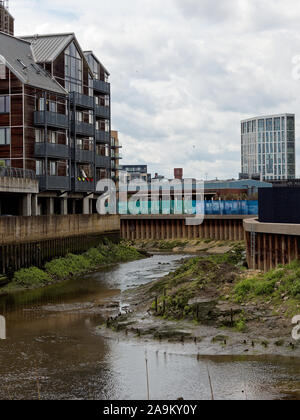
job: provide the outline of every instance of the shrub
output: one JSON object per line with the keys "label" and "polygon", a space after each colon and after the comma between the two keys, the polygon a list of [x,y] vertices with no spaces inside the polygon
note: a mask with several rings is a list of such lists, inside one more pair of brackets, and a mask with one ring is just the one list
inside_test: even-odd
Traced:
{"label": "shrub", "polygon": [[51,282],[51,277],[45,272],[35,267],[32,267],[28,269],[22,269],[19,271],[15,273],[13,281],[17,284],[19,285],[26,286],[37,286],[46,284],[50,282]]}
{"label": "shrub", "polygon": [[265,295],[271,295],[275,290],[276,280],[268,281],[259,281],[254,284],[254,294],[258,296]]}
{"label": "shrub", "polygon": [[64,279],[71,275],[79,274],[91,268],[90,260],[83,255],[77,255],[69,254],[67,257],[63,258],[56,259],[46,264],[45,267],[46,271],[51,275],[59,279]]}
{"label": "shrub", "polygon": [[243,280],[235,286],[234,292],[237,298],[243,298],[253,290],[253,279],[247,279]]}
{"label": "shrub", "polygon": [[292,296],[297,297],[299,296],[300,298],[300,280],[298,279],[299,280],[295,281],[291,288],[291,292]]}

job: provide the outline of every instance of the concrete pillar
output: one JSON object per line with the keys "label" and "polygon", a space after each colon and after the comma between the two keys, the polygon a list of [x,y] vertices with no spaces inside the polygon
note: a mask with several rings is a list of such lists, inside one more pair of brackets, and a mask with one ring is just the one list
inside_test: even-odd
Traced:
{"label": "concrete pillar", "polygon": [[85,197],[83,200],[83,214],[88,215],[86,214],[90,214],[90,199],[89,197]]}
{"label": "concrete pillar", "polygon": [[74,198],[72,201],[72,214],[76,214],[76,201]]}
{"label": "concrete pillar", "polygon": [[38,199],[37,194],[33,194],[32,196],[31,203],[32,212],[32,216],[39,216],[39,214]]}
{"label": "concrete pillar", "polygon": [[32,198],[32,194],[27,194],[23,197],[22,202],[22,215],[26,217],[28,217],[32,216],[32,204],[31,202]]}
{"label": "concrete pillar", "polygon": [[68,213],[68,202],[67,198],[62,198],[61,201],[61,215],[67,215]]}
{"label": "concrete pillar", "polygon": [[47,215],[53,215],[54,213],[54,198],[47,198]]}

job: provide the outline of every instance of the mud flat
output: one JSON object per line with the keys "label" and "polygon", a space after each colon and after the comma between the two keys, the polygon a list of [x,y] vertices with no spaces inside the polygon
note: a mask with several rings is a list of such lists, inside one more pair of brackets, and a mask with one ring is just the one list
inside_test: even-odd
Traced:
{"label": "mud flat", "polygon": [[[118,314],[108,318],[105,324],[98,328],[98,333],[111,337],[117,335],[125,340],[154,341],[162,343],[173,343],[183,345],[193,354],[203,355],[277,355],[300,358],[300,343],[292,339],[292,316],[297,313],[300,302],[300,295],[283,291],[283,284],[287,276],[292,276],[295,270],[300,270],[300,262],[295,262],[290,266],[276,270],[265,275],[259,272],[247,270],[245,266],[245,253],[242,244],[209,242],[196,245],[202,248],[200,256],[190,257],[182,260],[179,268],[164,277],[142,286],[125,291],[121,296],[122,307]],[[153,244],[141,248],[153,251],[157,250]],[[190,243],[183,247],[191,250]],[[174,250],[184,250],[177,245]],[[203,248],[209,244],[209,250]]]}

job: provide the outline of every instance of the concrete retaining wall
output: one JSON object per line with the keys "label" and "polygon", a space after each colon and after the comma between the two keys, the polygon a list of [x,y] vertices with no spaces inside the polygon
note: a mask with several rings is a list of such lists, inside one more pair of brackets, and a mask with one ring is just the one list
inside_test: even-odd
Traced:
{"label": "concrete retaining wall", "polygon": [[116,215],[103,216],[97,215],[77,215],[59,216],[55,215],[53,216],[19,217],[0,217],[0,244],[6,245],[14,243],[40,241],[43,240],[84,235],[102,234],[108,232],[115,232],[120,230],[120,218]]}

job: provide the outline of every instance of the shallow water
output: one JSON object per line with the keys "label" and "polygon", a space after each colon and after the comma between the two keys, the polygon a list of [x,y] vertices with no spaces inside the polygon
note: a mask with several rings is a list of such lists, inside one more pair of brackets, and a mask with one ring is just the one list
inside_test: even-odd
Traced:
{"label": "shallow water", "polygon": [[39,394],[42,399],[143,399],[147,398],[146,381],[145,350],[149,361],[150,391],[152,399],[175,399],[179,398],[200,400],[211,398],[207,369],[212,379],[215,399],[257,399],[300,398],[300,360],[291,358],[259,357],[237,357],[221,356],[201,358],[189,355],[183,345],[129,342],[121,342],[116,339],[106,339],[98,335],[94,329],[103,322],[102,316],[93,312],[92,307],[94,302],[115,301],[119,291],[146,283],[167,273],[178,265],[183,256],[177,255],[156,255],[151,259],[118,265],[84,278],[72,280],[40,290],[22,293],[10,297],[0,296],[0,313],[6,316],[7,324],[7,341],[0,341],[0,399],[37,399]]}

